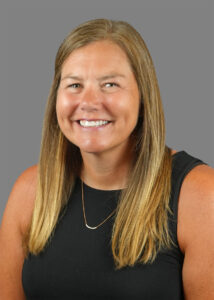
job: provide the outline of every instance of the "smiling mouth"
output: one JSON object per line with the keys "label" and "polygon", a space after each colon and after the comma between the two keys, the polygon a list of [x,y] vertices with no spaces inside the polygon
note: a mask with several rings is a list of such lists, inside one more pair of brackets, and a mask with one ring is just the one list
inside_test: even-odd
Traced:
{"label": "smiling mouth", "polygon": [[105,120],[94,121],[82,120],[78,120],[79,125],[86,128],[91,127],[99,127],[104,126],[112,122]]}

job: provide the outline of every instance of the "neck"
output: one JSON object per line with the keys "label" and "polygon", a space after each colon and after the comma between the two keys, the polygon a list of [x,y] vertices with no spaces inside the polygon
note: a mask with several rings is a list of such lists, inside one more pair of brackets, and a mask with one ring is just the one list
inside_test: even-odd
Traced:
{"label": "neck", "polygon": [[81,153],[83,160],[83,164],[81,172],[81,179],[88,185],[94,188],[106,190],[116,190],[125,188],[126,186],[127,179],[132,160],[132,153],[129,151],[125,151],[122,156],[120,152],[114,153],[114,155],[111,153],[93,154],[95,153]]}

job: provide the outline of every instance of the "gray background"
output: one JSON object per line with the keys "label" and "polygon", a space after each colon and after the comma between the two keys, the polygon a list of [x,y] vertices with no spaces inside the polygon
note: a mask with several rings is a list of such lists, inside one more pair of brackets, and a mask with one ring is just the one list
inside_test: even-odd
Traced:
{"label": "gray background", "polygon": [[60,44],[67,34],[77,25],[89,19],[106,17],[128,21],[141,33],[150,51],[155,65],[165,111],[167,135],[167,145],[177,150],[184,150],[214,166],[214,117],[213,86],[214,72],[213,1],[205,0],[178,0],[146,0],[121,0],[49,1],[33,1],[9,0],[1,4],[0,11],[0,89],[1,106],[0,127],[1,140],[0,167],[1,197],[0,202],[0,219],[13,184],[22,171],[37,162],[39,154],[42,124],[46,100],[48,95],[53,76],[55,54]]}

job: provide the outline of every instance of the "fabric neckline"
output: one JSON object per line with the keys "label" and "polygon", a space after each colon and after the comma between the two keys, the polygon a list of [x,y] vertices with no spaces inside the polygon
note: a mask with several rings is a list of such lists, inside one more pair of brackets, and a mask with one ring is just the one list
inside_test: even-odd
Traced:
{"label": "fabric neckline", "polygon": [[[108,194],[113,193],[111,194],[122,191],[124,189],[109,190],[104,190],[95,188],[88,185],[84,182],[83,183],[83,188],[87,191],[91,191],[103,193],[110,193]],[[81,180],[78,176],[78,179],[81,185]]]}
{"label": "fabric neckline", "polygon": [[[103,193],[110,193],[108,194],[113,193],[120,192],[124,189],[108,190],[98,189],[90,186],[88,185],[84,182],[83,181],[84,186],[84,190],[85,188],[87,192],[87,190],[90,191],[91,191]],[[185,153],[185,151],[183,150],[179,151],[178,151],[172,155],[172,157],[173,159],[180,155]],[[78,179],[81,185],[81,180],[79,176]]]}

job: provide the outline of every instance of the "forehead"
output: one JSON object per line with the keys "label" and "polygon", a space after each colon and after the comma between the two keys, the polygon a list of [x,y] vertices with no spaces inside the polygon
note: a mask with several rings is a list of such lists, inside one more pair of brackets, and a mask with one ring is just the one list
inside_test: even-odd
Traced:
{"label": "forehead", "polygon": [[128,58],[126,54],[122,48],[115,43],[108,41],[96,41],[75,50],[70,54],[63,64],[62,69],[62,73],[72,70],[76,71],[80,71],[84,69],[92,69],[96,70],[97,69],[105,71],[111,70],[127,72],[132,72],[130,64]]}

